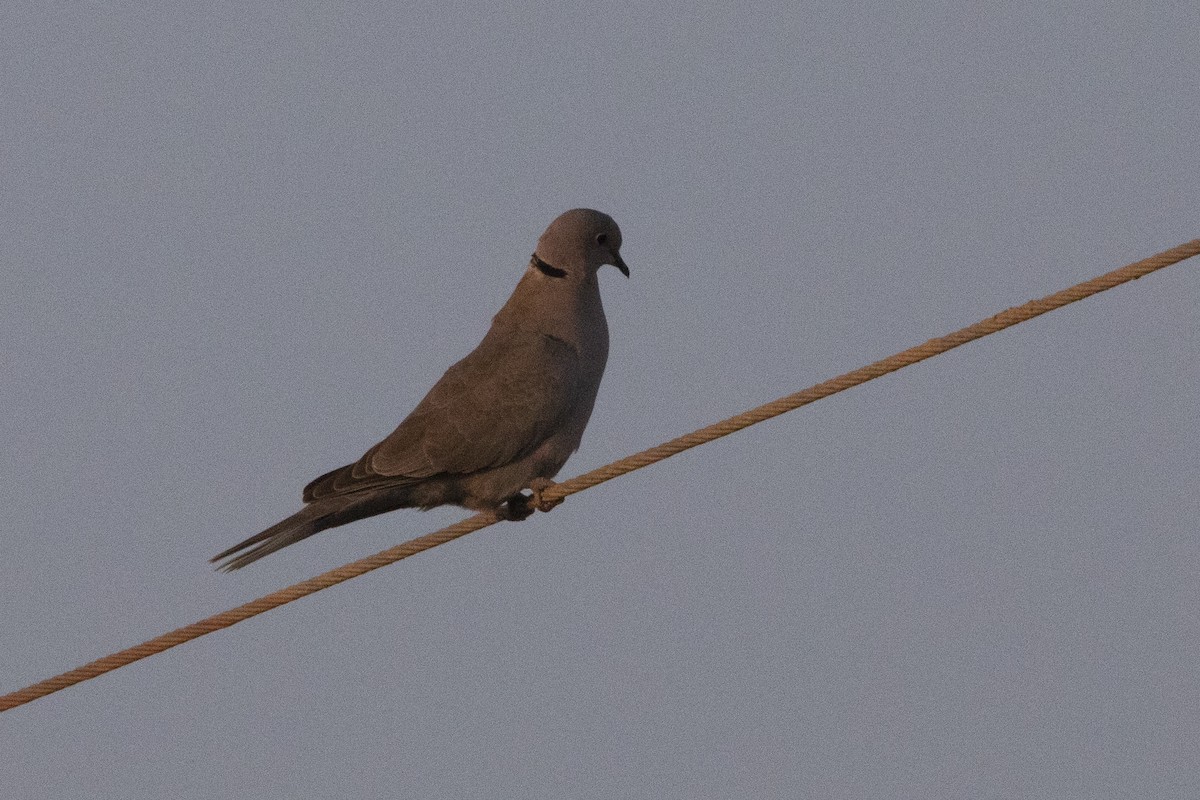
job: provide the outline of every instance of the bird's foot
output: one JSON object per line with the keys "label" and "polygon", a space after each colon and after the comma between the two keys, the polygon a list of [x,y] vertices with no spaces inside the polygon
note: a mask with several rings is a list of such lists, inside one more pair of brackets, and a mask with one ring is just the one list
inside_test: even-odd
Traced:
{"label": "bird's foot", "polygon": [[563,498],[547,499],[542,496],[545,491],[555,485],[555,482],[547,478],[538,477],[531,482],[530,487],[532,494],[531,500],[533,507],[542,512],[548,512],[563,502]]}
{"label": "bird's foot", "polygon": [[541,495],[544,491],[555,485],[553,481],[546,478],[537,478],[530,483],[531,495],[527,495],[519,493],[509,497],[499,508],[498,513],[499,519],[511,521],[524,521],[536,510],[547,512],[562,503],[563,498],[547,499]]}
{"label": "bird's foot", "polygon": [[498,513],[499,519],[510,521],[522,521],[528,518],[536,508],[530,503],[531,497],[518,493],[508,498],[499,508]]}

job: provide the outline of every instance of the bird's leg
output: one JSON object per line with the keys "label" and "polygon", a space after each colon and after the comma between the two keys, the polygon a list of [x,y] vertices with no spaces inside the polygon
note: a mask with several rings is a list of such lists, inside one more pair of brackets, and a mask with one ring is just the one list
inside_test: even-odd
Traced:
{"label": "bird's leg", "polygon": [[517,493],[510,497],[499,506],[498,515],[501,519],[511,521],[522,521],[528,518],[535,509],[530,503],[531,498],[521,493]]}
{"label": "bird's leg", "polygon": [[563,502],[563,498],[559,498],[551,500],[542,498],[542,493],[556,484],[550,478],[538,477],[533,480],[530,485],[532,506],[543,512],[547,512],[559,505]]}
{"label": "bird's leg", "polygon": [[522,521],[526,519],[536,510],[547,512],[562,503],[562,498],[551,500],[544,499],[541,494],[546,490],[555,485],[555,482],[547,478],[540,477],[534,479],[530,485],[532,496],[525,495],[521,493],[514,494],[501,504],[497,512],[500,519],[511,521]]}

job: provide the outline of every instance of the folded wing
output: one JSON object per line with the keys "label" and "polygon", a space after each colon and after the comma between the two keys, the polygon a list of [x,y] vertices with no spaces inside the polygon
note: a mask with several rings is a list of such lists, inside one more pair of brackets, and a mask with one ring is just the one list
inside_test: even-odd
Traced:
{"label": "folded wing", "polygon": [[494,327],[475,350],[447,371],[410,415],[390,435],[369,450],[359,461],[321,476],[304,488],[305,503],[386,486],[400,486],[439,476],[463,475],[504,466],[530,454],[561,426],[579,400],[581,376],[579,356],[575,349],[559,339],[533,332]]}

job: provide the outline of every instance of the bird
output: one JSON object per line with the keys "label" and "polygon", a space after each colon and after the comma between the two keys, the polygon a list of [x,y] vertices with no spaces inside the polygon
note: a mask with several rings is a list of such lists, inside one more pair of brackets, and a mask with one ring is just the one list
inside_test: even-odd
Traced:
{"label": "bird", "polygon": [[302,510],[211,558],[221,571],[235,570],[324,530],[401,508],[429,509],[447,504],[496,513],[497,519],[520,520],[558,504],[541,496],[579,445],[593,409],[608,356],[609,334],[596,275],[603,265],[615,266],[627,279],[631,273],[620,254],[623,236],[613,217],[592,209],[576,208],[557,216],[541,235],[526,270],[479,345],[445,373],[399,426],[358,460],[313,479],[302,491]]}

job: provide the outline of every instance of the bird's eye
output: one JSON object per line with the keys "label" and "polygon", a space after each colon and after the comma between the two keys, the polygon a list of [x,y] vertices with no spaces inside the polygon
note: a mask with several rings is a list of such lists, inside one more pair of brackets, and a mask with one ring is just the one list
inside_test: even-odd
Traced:
{"label": "bird's eye", "polygon": [[595,240],[597,245],[604,245],[606,242],[608,237],[606,233],[601,233],[596,236]]}

